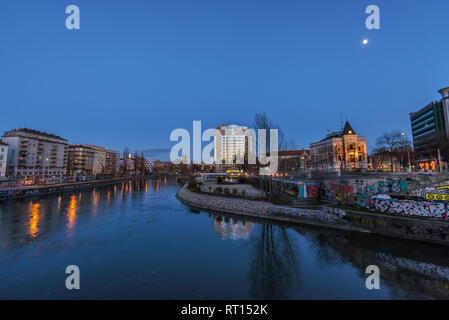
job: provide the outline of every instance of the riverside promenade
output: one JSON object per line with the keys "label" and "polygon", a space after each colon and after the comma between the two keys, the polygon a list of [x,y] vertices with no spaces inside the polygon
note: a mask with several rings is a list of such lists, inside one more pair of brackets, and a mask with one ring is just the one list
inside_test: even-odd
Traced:
{"label": "riverside promenade", "polygon": [[241,198],[220,196],[194,192],[188,189],[186,184],[176,194],[178,200],[191,207],[208,211],[240,215],[296,224],[311,225],[358,232],[375,234],[385,236],[449,246],[449,222],[389,215],[339,209],[325,206],[316,209],[306,209],[277,205],[264,201],[249,200]]}
{"label": "riverside promenade", "polygon": [[106,179],[84,181],[61,183],[48,185],[28,186],[15,187],[4,189],[0,189],[0,201],[3,201],[13,199],[18,199],[42,196],[64,192],[86,189],[103,186],[124,182],[129,181],[145,179],[151,179],[160,178],[160,175],[150,175],[148,176],[135,176],[121,177]]}

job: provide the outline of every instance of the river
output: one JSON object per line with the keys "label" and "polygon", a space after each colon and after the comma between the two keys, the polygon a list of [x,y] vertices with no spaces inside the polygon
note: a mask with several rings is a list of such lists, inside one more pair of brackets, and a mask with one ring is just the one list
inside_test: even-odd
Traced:
{"label": "river", "polygon": [[[0,299],[449,299],[449,248],[415,242],[315,227],[286,225],[194,210],[180,203],[174,195],[180,186],[168,179],[135,181],[82,191],[26,200],[12,200],[0,204]],[[367,290],[365,268],[370,265],[377,265],[380,270],[380,290]],[[71,264],[80,268],[80,290],[66,290],[66,268]]]}

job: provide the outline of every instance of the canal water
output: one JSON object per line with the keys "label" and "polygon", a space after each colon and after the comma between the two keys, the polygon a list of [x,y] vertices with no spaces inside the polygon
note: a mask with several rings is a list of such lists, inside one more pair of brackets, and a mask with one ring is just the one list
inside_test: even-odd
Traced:
{"label": "canal water", "polygon": [[[0,299],[55,299],[329,299],[449,299],[449,249],[420,243],[313,227],[285,225],[194,210],[180,203],[174,195],[180,186],[170,180],[162,179],[137,181],[43,198],[0,203]],[[66,268],[71,264],[80,268],[80,290],[66,290]],[[379,290],[367,290],[365,269],[370,265],[378,265],[381,281]]]}

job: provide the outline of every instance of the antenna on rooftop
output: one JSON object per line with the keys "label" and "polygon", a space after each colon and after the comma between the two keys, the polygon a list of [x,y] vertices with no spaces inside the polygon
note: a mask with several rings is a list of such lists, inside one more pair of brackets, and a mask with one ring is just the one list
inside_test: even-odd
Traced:
{"label": "antenna on rooftop", "polygon": [[343,129],[342,118],[342,114],[340,111],[340,126],[341,126],[340,130],[342,133]]}

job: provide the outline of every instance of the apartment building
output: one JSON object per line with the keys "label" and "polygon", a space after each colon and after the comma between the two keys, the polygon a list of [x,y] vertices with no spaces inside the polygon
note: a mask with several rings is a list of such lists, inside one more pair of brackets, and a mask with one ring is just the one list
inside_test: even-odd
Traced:
{"label": "apartment building", "polygon": [[8,176],[19,176],[23,177],[40,176],[60,176],[66,174],[68,151],[68,144],[67,140],[56,135],[25,128],[19,128],[3,133],[2,141],[8,145],[8,152],[6,174]]}
{"label": "apartment building", "polygon": [[94,150],[89,147],[85,145],[79,144],[74,144],[69,146],[68,159],[68,165],[67,170],[70,175],[93,175],[94,154]]}
{"label": "apartment building", "polygon": [[107,175],[108,174],[115,174],[119,173],[120,167],[120,152],[118,151],[112,150],[108,150],[107,148],[106,153],[105,166]]}
{"label": "apartment building", "polygon": [[69,174],[76,175],[90,175],[105,174],[107,170],[106,169],[106,157],[107,149],[93,145],[75,144],[69,146],[68,161],[68,170]]}
{"label": "apartment building", "polygon": [[8,151],[8,145],[5,143],[1,141],[0,142],[0,178],[2,178],[6,176],[7,161]]}

